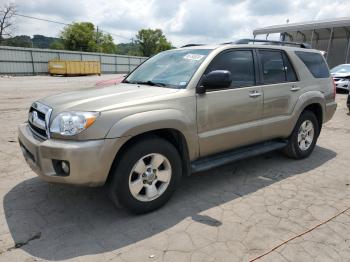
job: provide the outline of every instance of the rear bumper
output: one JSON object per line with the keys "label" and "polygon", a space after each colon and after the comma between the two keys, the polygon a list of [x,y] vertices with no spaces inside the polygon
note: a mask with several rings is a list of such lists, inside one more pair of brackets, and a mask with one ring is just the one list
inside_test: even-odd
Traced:
{"label": "rear bumper", "polygon": [[[80,141],[60,140],[50,139],[43,141],[36,137],[29,128],[27,124],[24,124],[19,127],[18,139],[25,159],[28,164],[35,173],[44,180],[49,182],[64,183],[80,185],[96,186],[104,184],[108,176],[109,171],[117,152],[123,143],[124,138],[106,139],[86,141]],[[65,161],[69,162],[70,170],[68,175],[59,174],[55,170],[53,160]]]}
{"label": "rear bumper", "polygon": [[325,123],[329,121],[333,116],[335,112],[337,107],[337,103],[335,102],[329,102],[331,103],[327,103],[325,107],[325,115],[323,121],[323,123]]}

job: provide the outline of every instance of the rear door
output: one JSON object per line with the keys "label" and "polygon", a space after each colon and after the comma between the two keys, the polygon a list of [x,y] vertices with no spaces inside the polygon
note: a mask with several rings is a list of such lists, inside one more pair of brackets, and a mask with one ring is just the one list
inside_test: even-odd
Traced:
{"label": "rear door", "polygon": [[197,95],[197,122],[200,151],[200,155],[204,156],[215,153],[256,142],[261,140],[261,127],[258,123],[262,116],[263,96],[261,87],[257,85],[257,73],[256,54],[250,49],[231,49],[223,52],[217,55],[208,67],[205,74],[215,70],[227,70],[231,72],[233,79],[231,86],[226,88],[211,90],[207,90],[205,94]]}
{"label": "rear door", "polygon": [[301,86],[293,66],[287,54],[283,50],[265,49],[257,49],[259,60],[260,74],[262,87],[264,95],[262,121],[262,135],[264,140],[280,137],[285,135],[288,130],[289,126],[286,124],[301,93]]}

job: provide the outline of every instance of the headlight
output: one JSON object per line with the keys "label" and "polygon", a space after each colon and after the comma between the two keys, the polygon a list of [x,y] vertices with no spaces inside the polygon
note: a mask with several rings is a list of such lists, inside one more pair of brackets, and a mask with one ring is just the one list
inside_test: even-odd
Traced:
{"label": "headlight", "polygon": [[52,122],[51,126],[50,127],[50,132],[59,134],[65,136],[70,136],[75,135],[81,132],[86,129],[94,123],[99,114],[98,112],[64,112],[57,115]]}

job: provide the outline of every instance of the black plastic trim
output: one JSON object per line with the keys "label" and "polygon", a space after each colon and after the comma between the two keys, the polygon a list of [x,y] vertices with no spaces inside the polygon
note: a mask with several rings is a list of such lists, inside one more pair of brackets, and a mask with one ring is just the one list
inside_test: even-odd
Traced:
{"label": "black plastic trim", "polygon": [[236,161],[250,157],[258,155],[272,151],[283,148],[287,145],[287,141],[270,141],[248,146],[225,152],[206,157],[196,160],[191,163],[191,172],[199,172],[211,169],[220,166]]}

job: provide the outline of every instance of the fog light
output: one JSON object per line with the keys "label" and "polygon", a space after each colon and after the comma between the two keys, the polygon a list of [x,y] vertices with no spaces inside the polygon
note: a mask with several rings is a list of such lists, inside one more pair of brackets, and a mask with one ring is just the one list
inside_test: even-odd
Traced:
{"label": "fog light", "polygon": [[53,159],[52,162],[55,173],[55,174],[52,175],[59,176],[69,176],[70,174],[70,163],[68,161],[64,160],[59,160]]}
{"label": "fog light", "polygon": [[61,167],[64,172],[64,173],[69,174],[70,170],[69,163],[66,161],[62,161],[61,163]]}

